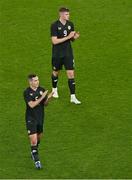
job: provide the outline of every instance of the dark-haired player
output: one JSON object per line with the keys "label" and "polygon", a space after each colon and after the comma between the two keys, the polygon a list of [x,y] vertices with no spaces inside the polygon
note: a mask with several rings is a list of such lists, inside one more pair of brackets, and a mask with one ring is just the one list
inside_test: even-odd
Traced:
{"label": "dark-haired player", "polygon": [[55,21],[51,26],[51,31],[52,49],[52,70],[53,68],[52,77],[52,87],[53,97],[57,98],[59,97],[58,94],[57,85],[59,72],[62,68],[63,64],[65,67],[68,79],[68,84],[70,91],[71,96],[70,98],[70,102],[77,104],[81,104],[81,102],[76,98],[75,93],[75,88],[74,69],[74,60],[73,51],[71,45],[71,41],[73,41],[79,38],[80,35],[79,32],[75,32],[73,23],[70,21],[69,20],[69,15],[70,17],[69,10],[69,9],[63,7],[59,9],[59,20]]}
{"label": "dark-haired player", "polygon": [[26,105],[26,115],[25,113],[26,121],[26,125],[31,146],[31,156],[35,163],[35,167],[38,169],[41,169],[41,163],[38,154],[38,146],[40,142],[41,137],[43,132],[44,114],[44,106],[48,104],[48,100],[52,97],[52,93],[51,92],[48,96],[48,91],[44,89],[45,88],[39,86],[39,79],[37,75],[35,74],[30,74],[28,77],[29,86],[24,92],[24,98]]}

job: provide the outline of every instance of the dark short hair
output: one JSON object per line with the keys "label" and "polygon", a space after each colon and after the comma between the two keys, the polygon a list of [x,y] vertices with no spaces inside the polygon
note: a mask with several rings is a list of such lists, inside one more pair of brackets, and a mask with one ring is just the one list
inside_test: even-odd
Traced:
{"label": "dark short hair", "polygon": [[65,7],[61,7],[59,10],[59,12],[69,12],[70,10],[69,9]]}
{"label": "dark short hair", "polygon": [[28,80],[33,80],[31,79],[37,76],[38,75],[34,74],[29,74],[28,76]]}

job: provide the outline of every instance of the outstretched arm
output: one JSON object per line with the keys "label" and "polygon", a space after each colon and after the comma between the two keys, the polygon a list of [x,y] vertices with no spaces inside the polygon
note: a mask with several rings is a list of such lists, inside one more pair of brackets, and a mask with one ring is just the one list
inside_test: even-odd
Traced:
{"label": "outstretched arm", "polygon": [[74,40],[78,39],[80,37],[80,33],[78,32],[76,32],[73,38],[74,38]]}

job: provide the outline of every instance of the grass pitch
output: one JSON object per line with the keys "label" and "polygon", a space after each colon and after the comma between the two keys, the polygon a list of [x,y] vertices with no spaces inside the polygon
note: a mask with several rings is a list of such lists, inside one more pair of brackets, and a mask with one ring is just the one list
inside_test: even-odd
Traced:
{"label": "grass pitch", "polygon": [[[132,128],[131,123],[132,117],[131,110],[131,75],[132,55],[131,51],[132,39],[132,25],[131,21],[132,15],[132,0],[56,0],[0,0],[0,83],[0,145],[0,178],[38,178],[119,178],[132,178]],[[57,19],[57,11],[60,6],[68,6],[71,10],[71,19],[75,25],[75,29],[80,32],[81,36],[79,40],[73,43],[74,52],[75,56],[76,70],[77,97],[82,101],[82,105],[78,106],[69,103],[69,94],[65,72],[66,71],[62,71],[59,81],[59,89],[60,99],[52,101],[46,109],[45,130],[44,136],[40,148],[40,156],[44,168],[40,171],[35,170],[34,166],[30,158],[29,153],[30,148],[25,127],[24,112],[25,114],[25,106],[22,94],[27,85],[26,78],[28,73],[35,72],[40,76],[41,85],[50,90],[51,86],[50,78],[51,72],[51,53],[50,30],[50,24]]]}

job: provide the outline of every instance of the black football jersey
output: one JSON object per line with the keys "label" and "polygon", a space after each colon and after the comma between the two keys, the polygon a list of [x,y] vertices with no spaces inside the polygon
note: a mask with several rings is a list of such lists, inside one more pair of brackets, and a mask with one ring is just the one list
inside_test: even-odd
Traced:
{"label": "black football jersey", "polygon": [[32,108],[28,105],[28,102],[33,101],[35,101],[40,98],[42,94],[45,90],[44,88],[40,87],[39,86],[35,92],[32,88],[28,87],[24,92],[24,98],[26,105],[26,119],[27,121],[29,117],[30,118],[34,119],[34,121],[43,121],[44,117],[44,102],[47,98],[47,97],[42,100],[36,107]]}
{"label": "black football jersey", "polygon": [[[58,38],[63,38],[69,35],[71,31],[74,31],[74,26],[72,22],[71,21],[67,21],[65,25],[64,25],[58,20],[52,24],[51,27],[51,37],[56,36]],[[63,57],[68,56],[66,57],[72,56],[73,52],[72,51],[71,43],[70,41],[72,40],[68,40],[64,42],[59,44],[54,45],[53,43],[52,52],[52,56],[55,57]]]}

